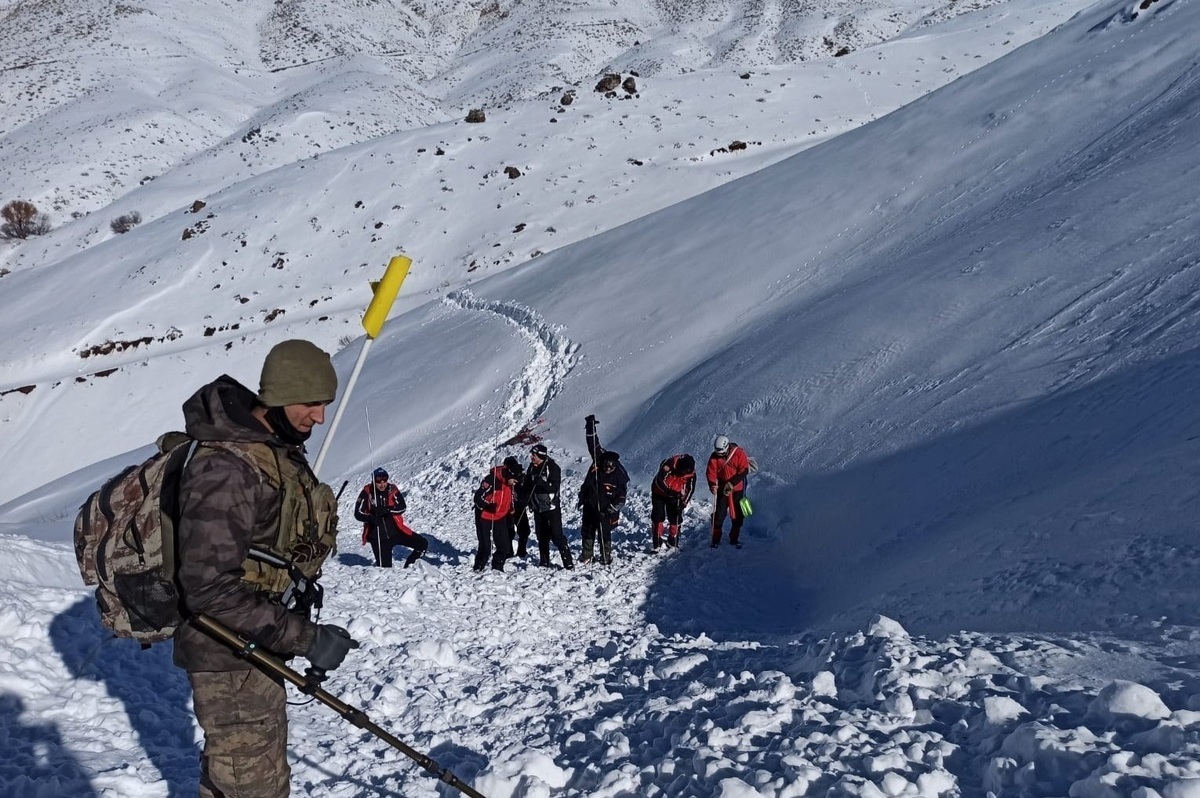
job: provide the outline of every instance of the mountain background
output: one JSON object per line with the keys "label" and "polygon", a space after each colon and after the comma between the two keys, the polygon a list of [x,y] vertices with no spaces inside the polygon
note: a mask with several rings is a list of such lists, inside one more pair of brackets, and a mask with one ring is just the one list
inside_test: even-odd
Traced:
{"label": "mountain background", "polygon": [[[306,337],[331,351],[344,378],[363,344],[359,318],[388,259],[403,250],[415,264],[331,443],[322,478],[354,485],[382,463],[409,493],[410,522],[437,541],[426,563],[390,574],[365,567],[353,522],[327,571],[332,615],[369,643],[333,686],[384,713],[491,795],[953,795],[1192,796],[1196,790],[1197,664],[1195,326],[1200,17],[1188,2],[804,3],[72,3],[0,1],[0,200],[30,199],[51,218],[47,235],[0,242],[0,542],[7,550],[0,622],[14,644],[0,662],[13,769],[0,777],[17,794],[183,795],[194,789],[194,739],[185,688],[160,651],[95,658],[103,643],[70,554],[70,525],[82,497],[179,423],[180,402],[222,372],[254,388],[263,354],[280,339]],[[574,490],[586,470],[582,417],[595,412],[637,485],[618,534],[619,568],[567,576],[515,562],[506,575],[470,576],[472,487],[527,432],[546,440]],[[759,460],[743,551],[705,549],[710,500],[701,486],[678,557],[647,558],[649,480],[662,456],[690,450],[702,463],[715,432],[727,432]],[[295,787],[305,794],[437,794],[411,774],[381,775],[315,710],[294,718]],[[54,735],[61,753],[44,775],[30,777],[40,744]],[[111,222],[135,211],[143,221],[122,234]]]}

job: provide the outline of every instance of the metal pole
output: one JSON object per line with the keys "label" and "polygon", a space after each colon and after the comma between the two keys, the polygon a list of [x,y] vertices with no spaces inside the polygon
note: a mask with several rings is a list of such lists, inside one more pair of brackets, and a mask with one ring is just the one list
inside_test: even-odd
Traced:
{"label": "metal pole", "polygon": [[310,667],[307,677],[286,666],[274,656],[263,651],[252,642],[248,642],[221,624],[203,615],[191,617],[190,622],[198,628],[231,648],[241,657],[251,662],[265,672],[284,679],[328,706],[352,724],[371,733],[418,763],[426,772],[458,790],[470,798],[487,798],[447,769],[442,767],[433,759],[409,746],[373,722],[361,711],[347,704],[317,685],[324,674],[314,674]]}
{"label": "metal pole", "polygon": [[314,474],[320,475],[320,470],[325,456],[329,450],[329,445],[333,439],[341,419],[347,406],[350,395],[359,377],[374,338],[366,337],[335,413],[314,464],[313,469]]}

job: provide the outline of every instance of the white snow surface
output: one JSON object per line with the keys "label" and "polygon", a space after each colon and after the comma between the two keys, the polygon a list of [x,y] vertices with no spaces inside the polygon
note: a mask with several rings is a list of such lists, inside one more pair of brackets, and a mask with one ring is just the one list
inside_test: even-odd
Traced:
{"label": "white snow surface", "polygon": [[[344,624],[361,643],[326,687],[490,798],[900,796],[1200,797],[1200,546],[1196,539],[1200,294],[1200,6],[1187,0],[759,3],[738,0],[573,2],[77,2],[0,0],[0,202],[27,198],[48,214],[49,233],[0,245],[0,796],[182,797],[196,793],[200,733],[168,643],[147,649],[106,636],[72,555],[71,525],[82,498],[179,424],[182,400],[223,372],[255,388],[262,356],[278,340],[305,336],[332,351],[344,384],[364,343],[359,318],[389,257],[407,252],[414,267],[352,393],[321,474],[343,494],[339,552],[326,565],[324,621]],[[528,447],[506,443],[525,430],[547,442],[573,494],[586,469],[582,418],[592,412],[633,477],[611,567],[537,568],[536,556],[476,575],[470,493],[489,466]],[[446,796],[453,792],[396,750],[292,689],[293,796]],[[703,464],[714,433],[727,433],[758,460],[742,550],[707,548],[709,496],[702,483],[677,552],[649,554],[649,480],[662,457],[688,450]],[[359,484],[383,464],[407,493],[409,523],[433,542],[412,568],[374,569],[350,510]],[[607,96],[592,89],[607,71],[636,82]],[[144,221],[121,235],[109,223],[135,210]],[[568,507],[564,525],[578,552],[579,515]]]}

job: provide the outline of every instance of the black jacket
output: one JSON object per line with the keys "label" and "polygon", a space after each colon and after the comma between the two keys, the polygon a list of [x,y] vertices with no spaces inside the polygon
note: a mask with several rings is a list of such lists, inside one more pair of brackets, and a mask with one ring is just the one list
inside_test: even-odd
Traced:
{"label": "black jacket", "polygon": [[596,467],[590,469],[579,492],[579,506],[586,511],[598,510],[601,515],[607,516],[616,515],[624,505],[626,500],[629,477],[623,466],[618,461],[612,471],[600,470],[598,478]]}
{"label": "black jacket", "polygon": [[540,465],[530,465],[518,490],[518,503],[522,506],[527,507],[537,513],[561,510],[561,468],[552,458],[546,457]]}

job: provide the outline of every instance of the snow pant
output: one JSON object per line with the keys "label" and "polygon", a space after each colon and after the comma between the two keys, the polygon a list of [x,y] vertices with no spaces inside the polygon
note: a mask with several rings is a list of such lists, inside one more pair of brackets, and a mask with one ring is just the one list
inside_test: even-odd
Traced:
{"label": "snow pant", "polygon": [[730,496],[719,492],[716,497],[712,525],[712,545],[719,545],[721,541],[724,521],[727,515],[731,520],[729,541],[735,545],[739,542],[740,532],[744,519],[739,502],[744,495],[744,490],[735,490]]}
{"label": "snow pant", "polygon": [[373,523],[371,531],[368,536],[368,541],[371,546],[376,566],[388,568],[393,567],[393,547],[399,544],[413,549],[405,563],[406,568],[425,554],[429,543],[425,537],[406,528],[402,529],[393,524],[393,529],[389,531],[378,523]]}
{"label": "snow pant", "polygon": [[514,515],[511,521],[510,533],[512,537],[511,541],[516,551],[516,557],[526,557],[527,545],[531,532],[530,525],[527,512],[523,510],[518,514]]}
{"label": "snow pant", "polygon": [[397,530],[392,539],[392,546],[399,545],[408,547],[412,549],[404,564],[406,568],[410,566],[424,555],[428,548],[428,540],[423,536],[405,527]]}
{"label": "snow pant", "polygon": [[550,548],[551,542],[559,552],[564,568],[573,568],[574,564],[567,540],[562,529],[562,522],[561,509],[539,512],[534,512],[534,522],[539,552],[539,566],[546,567],[551,566],[550,555]]}
{"label": "snow pant", "polygon": [[660,549],[662,542],[662,528],[665,520],[668,525],[668,545],[674,547],[678,545],[679,529],[682,522],[683,510],[683,505],[675,499],[652,494],[652,510],[651,514],[652,530],[652,543],[654,549]]}
{"label": "snow pant", "polygon": [[476,512],[476,524],[478,547],[474,564],[474,571],[484,570],[490,556],[491,566],[494,570],[503,570],[505,561],[512,556],[510,524],[507,517],[492,521],[482,518],[482,514]]}
{"label": "snow pant", "polygon": [[290,767],[286,757],[288,729],[284,684],[253,667],[245,670],[217,672],[188,672],[188,678],[192,686],[194,712],[205,737],[201,760],[199,798],[287,798],[290,794]]}
{"label": "snow pant", "polygon": [[368,537],[368,541],[371,547],[377,567],[391,568],[393,564],[393,557],[391,537],[380,523],[372,522],[372,527]]}
{"label": "snow pant", "polygon": [[580,561],[585,562],[592,560],[597,537],[599,537],[600,561],[604,564],[610,564],[612,560],[611,547],[611,534],[619,519],[619,515],[607,516],[602,516],[596,508],[592,508],[585,505],[581,510],[581,517],[582,549]]}

